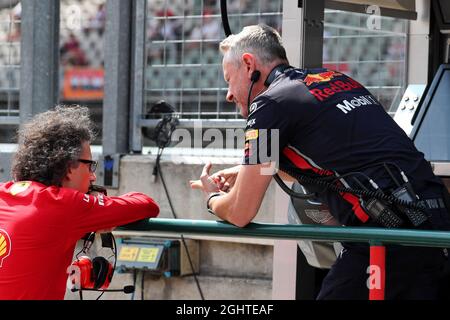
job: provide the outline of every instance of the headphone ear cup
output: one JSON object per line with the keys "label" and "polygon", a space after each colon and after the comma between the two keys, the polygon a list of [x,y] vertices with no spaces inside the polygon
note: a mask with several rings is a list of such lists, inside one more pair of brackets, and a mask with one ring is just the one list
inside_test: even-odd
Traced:
{"label": "headphone ear cup", "polygon": [[71,264],[79,269],[79,284],[82,289],[85,288],[90,289],[88,288],[93,288],[92,273],[93,266],[92,263],[91,259],[87,256],[81,256]]}
{"label": "headphone ear cup", "polygon": [[106,289],[109,285],[112,275],[113,268],[112,267],[108,260],[107,260],[103,257],[95,257],[92,261],[93,280],[94,282],[93,288],[96,289]]}

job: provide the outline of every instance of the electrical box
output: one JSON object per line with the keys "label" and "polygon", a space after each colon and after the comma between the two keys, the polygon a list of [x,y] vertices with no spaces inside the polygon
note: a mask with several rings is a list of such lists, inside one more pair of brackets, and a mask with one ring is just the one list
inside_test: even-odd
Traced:
{"label": "electrical box", "polygon": [[397,123],[405,132],[408,136],[411,133],[413,126],[411,123],[412,118],[417,110],[423,94],[425,90],[426,85],[417,84],[419,85],[408,85],[408,86],[403,96],[399,106],[395,114],[394,119]]}
{"label": "electrical box", "polygon": [[100,183],[107,188],[115,189],[119,188],[120,164],[120,160],[122,156],[121,154],[115,154],[111,155],[106,155],[98,159],[99,164],[97,170],[97,175]]}
{"label": "electrical box", "polygon": [[[194,271],[197,275],[199,268],[199,246],[198,241],[188,239],[184,241],[187,247],[187,251],[181,239],[149,238],[137,237],[135,238],[123,238],[118,241],[117,248],[117,262],[116,269],[120,272],[127,272],[135,270],[140,270],[155,274],[163,275],[166,277],[191,275]],[[190,259],[195,270],[193,271],[189,261]]]}

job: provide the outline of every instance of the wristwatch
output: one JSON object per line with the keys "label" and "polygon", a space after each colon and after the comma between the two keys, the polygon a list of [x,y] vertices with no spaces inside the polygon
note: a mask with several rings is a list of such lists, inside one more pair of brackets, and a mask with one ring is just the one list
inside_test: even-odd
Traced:
{"label": "wristwatch", "polygon": [[214,193],[210,194],[208,198],[207,197],[206,205],[208,212],[214,215],[215,215],[215,214],[210,207],[209,203],[212,198],[215,197],[220,196],[223,194],[219,192]]}

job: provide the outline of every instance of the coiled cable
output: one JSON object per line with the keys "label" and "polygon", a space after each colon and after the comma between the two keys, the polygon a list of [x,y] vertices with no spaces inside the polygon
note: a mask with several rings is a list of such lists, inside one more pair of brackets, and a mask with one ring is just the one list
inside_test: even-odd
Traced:
{"label": "coiled cable", "polygon": [[[323,187],[331,191],[338,193],[348,193],[363,197],[373,198],[390,203],[402,206],[408,208],[421,210],[425,209],[423,204],[415,202],[406,201],[397,198],[391,195],[386,195],[379,190],[375,191],[351,188],[336,184],[337,181],[345,177],[357,173],[349,173],[345,175],[339,176],[313,177],[309,175],[300,173],[289,169],[283,169],[281,170],[297,180],[301,184],[310,184]],[[275,175],[275,179],[282,189],[284,191],[294,198],[305,199],[312,199],[317,197],[317,193],[302,194],[294,191],[287,186],[278,175]]]}

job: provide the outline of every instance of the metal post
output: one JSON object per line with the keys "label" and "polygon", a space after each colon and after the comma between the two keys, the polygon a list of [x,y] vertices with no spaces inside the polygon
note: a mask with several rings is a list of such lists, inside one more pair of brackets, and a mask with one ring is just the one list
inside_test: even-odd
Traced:
{"label": "metal post", "polygon": [[34,115],[46,111],[57,104],[59,95],[58,85],[59,69],[59,29],[60,1],[50,0],[22,0],[21,53],[20,96],[20,118],[22,123]]}
{"label": "metal post", "polygon": [[302,0],[302,7],[301,24],[302,30],[300,44],[301,45],[300,60],[300,66],[304,68],[321,68],[323,60],[323,42],[324,20],[324,0]]}
{"label": "metal post", "polygon": [[132,1],[112,0],[108,0],[106,4],[106,19],[105,52],[105,90],[103,108],[103,155],[111,155],[128,152],[129,115],[130,91],[131,26],[132,12]]}
{"label": "metal post", "polygon": [[143,144],[142,139],[142,128],[139,121],[143,112],[143,108],[145,104],[144,78],[145,74],[145,59],[146,47],[145,43],[146,37],[146,0],[135,0],[133,3],[132,45],[131,70],[131,86],[130,109],[130,150],[137,153],[141,153]]}
{"label": "metal post", "polygon": [[385,246],[378,244],[370,244],[370,261],[368,270],[369,276],[367,283],[369,290],[369,300],[384,300],[385,296]]}
{"label": "metal post", "polygon": [[418,16],[417,20],[409,21],[408,36],[407,63],[407,84],[424,84],[428,83],[428,77],[429,65],[428,61],[430,52],[430,11],[431,1],[423,0],[416,0],[417,12],[421,12]]}

